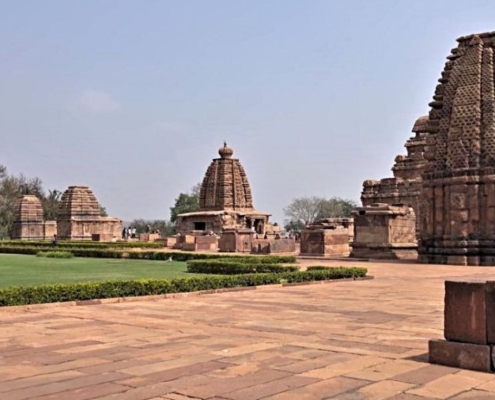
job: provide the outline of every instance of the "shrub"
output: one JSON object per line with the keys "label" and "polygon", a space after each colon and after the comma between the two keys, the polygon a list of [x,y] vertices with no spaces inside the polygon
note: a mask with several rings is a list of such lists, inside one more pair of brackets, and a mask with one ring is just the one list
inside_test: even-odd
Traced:
{"label": "shrub", "polygon": [[[138,248],[163,248],[163,243],[157,242],[104,242],[82,241],[57,241],[57,247],[65,249],[81,248],[102,249],[115,249]],[[0,246],[30,247],[50,247],[50,241],[36,241],[14,240],[5,240],[0,242]]]}
{"label": "shrub", "polygon": [[284,266],[280,264],[275,264],[250,262],[246,262],[246,260],[238,260],[232,258],[228,260],[217,259],[209,260],[191,260],[187,262],[187,271],[193,273],[216,274],[232,275],[237,274],[266,273],[275,273],[292,272],[300,270],[298,266]]}
{"label": "shrub", "polygon": [[224,276],[211,276],[182,278],[170,280],[159,280],[153,279],[145,280],[110,281],[94,283],[85,283],[45,285],[26,287],[13,287],[0,290],[0,306],[10,306],[71,301],[78,301],[121,297],[155,295],[241,287],[257,286],[278,283],[282,281],[295,282],[316,281],[365,276],[368,271],[364,268],[328,268],[328,271],[314,271],[275,273],[251,274]]}
{"label": "shrub", "polygon": [[309,266],[308,268],[307,266],[307,271],[313,271],[322,270],[326,270],[332,267],[322,266]]}
{"label": "shrub", "polygon": [[35,255],[38,257],[57,258],[71,258],[75,256],[70,252],[64,251],[42,251],[44,252],[39,252]]}
{"label": "shrub", "polygon": [[329,267],[324,270],[301,271],[283,274],[279,274],[290,283],[296,282],[319,281],[333,279],[358,278],[366,276],[367,272],[367,268],[351,267]]}
{"label": "shrub", "polygon": [[[69,247],[61,248],[65,251],[69,251],[77,257],[110,258],[125,258],[147,260],[167,260],[171,258],[175,261],[181,261],[185,262],[190,260],[201,259],[235,259],[239,261],[274,264],[281,263],[289,263],[297,261],[294,255],[288,256],[261,256],[257,255],[249,256],[238,256],[219,253],[172,252],[146,251],[132,252],[124,249],[80,247]],[[54,251],[48,244],[43,247],[37,246],[30,246],[6,245],[0,242],[0,253],[21,254],[29,254],[34,255],[41,251]],[[56,248],[60,248],[58,243]]]}
{"label": "shrub", "polygon": [[184,252],[164,252],[142,251],[140,252],[129,252],[129,259],[136,259],[161,260],[167,260],[171,258],[175,261],[180,261],[187,262],[191,260],[215,260],[222,259],[234,260],[245,263],[260,263],[275,264],[296,262],[296,256],[260,256],[256,255],[250,256],[238,256],[219,253],[206,253]]}

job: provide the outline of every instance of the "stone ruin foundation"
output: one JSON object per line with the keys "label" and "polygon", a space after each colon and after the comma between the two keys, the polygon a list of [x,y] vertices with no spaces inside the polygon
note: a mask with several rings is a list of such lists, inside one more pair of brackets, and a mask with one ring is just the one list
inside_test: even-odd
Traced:
{"label": "stone ruin foundation", "polygon": [[368,180],[364,181],[361,199],[363,206],[369,206],[375,203],[385,203],[390,205],[400,203],[410,205],[414,209],[416,216],[416,225],[417,233],[419,236],[420,211],[419,202],[419,198],[422,182],[422,175],[426,162],[424,158],[424,151],[426,143],[428,116],[422,116],[415,121],[412,131],[415,135],[407,140],[405,144],[407,155],[397,155],[395,159],[395,163],[392,169],[394,177],[390,178],[386,178],[379,180]]}
{"label": "stone ruin foundation", "polygon": [[[193,232],[192,234],[182,235],[178,235],[174,237],[176,241],[171,241],[170,243],[174,249],[186,251],[218,251],[218,237],[215,235],[204,235],[204,232]],[[169,242],[167,240],[167,246],[169,246]]]}
{"label": "stone ruin foundation", "polygon": [[56,221],[44,221],[42,204],[39,198],[34,195],[23,195],[18,198],[15,205],[13,226],[10,235],[12,239],[31,240],[44,240],[52,237],[56,232]]}
{"label": "stone ruin foundation", "polygon": [[252,240],[251,249],[251,253],[256,254],[292,254],[296,252],[296,244],[295,239],[291,238],[262,238],[258,238],[254,237]]}
{"label": "stone ruin foundation", "polygon": [[429,340],[429,363],[439,364],[452,367],[488,372],[495,372],[494,364],[495,358],[494,348],[495,344],[495,281],[473,281],[469,282],[455,281],[445,281],[444,329],[445,340]]}
{"label": "stone ruin foundation", "polygon": [[57,235],[60,240],[89,240],[110,241],[115,240],[121,237],[122,222],[120,219],[111,217],[102,217],[99,203],[91,190],[88,186],[70,186],[62,195],[57,221]]}
{"label": "stone ruin foundation", "polygon": [[354,233],[354,220],[351,218],[327,218],[306,226],[301,232],[300,249],[300,256],[306,256],[329,257],[349,257],[350,249],[349,243],[353,241]]}
{"label": "stone ruin foundation", "polygon": [[232,252],[247,253],[251,253],[252,249],[252,245],[255,234],[251,229],[225,229],[222,234],[219,240],[219,252]]}
{"label": "stone ruin foundation", "polygon": [[495,265],[495,97],[494,62],[495,32],[462,37],[457,40],[458,44],[449,55],[431,103],[425,157],[427,161],[424,174],[421,196],[424,200],[421,211],[421,231],[419,253],[419,261],[425,263],[465,265]]}
{"label": "stone ruin foundation", "polygon": [[390,205],[381,203],[376,203],[370,206],[356,208],[353,212],[354,220],[354,239],[351,252],[349,257],[356,258],[387,259],[396,259],[417,260],[417,249],[415,223],[416,221],[414,210],[409,205],[399,204]]}

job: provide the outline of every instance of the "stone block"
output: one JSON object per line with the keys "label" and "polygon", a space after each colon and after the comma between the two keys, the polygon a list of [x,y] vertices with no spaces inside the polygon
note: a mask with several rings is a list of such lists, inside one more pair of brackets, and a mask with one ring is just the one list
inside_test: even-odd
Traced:
{"label": "stone block", "polygon": [[476,344],[487,344],[487,321],[485,297],[485,282],[469,282],[445,281],[445,288],[444,329],[444,335],[447,340]]}
{"label": "stone block", "polygon": [[447,341],[443,340],[429,340],[429,363],[438,364],[451,367],[486,372],[491,372],[491,367],[492,363],[491,358],[491,347],[488,345],[482,345]]}
{"label": "stone block", "polygon": [[486,313],[486,318],[487,342],[490,344],[495,344],[495,281],[487,281],[485,285],[485,291]]}
{"label": "stone block", "polygon": [[350,237],[348,228],[324,229],[307,228],[302,231],[301,236],[301,255],[310,256],[349,256],[349,245]]}

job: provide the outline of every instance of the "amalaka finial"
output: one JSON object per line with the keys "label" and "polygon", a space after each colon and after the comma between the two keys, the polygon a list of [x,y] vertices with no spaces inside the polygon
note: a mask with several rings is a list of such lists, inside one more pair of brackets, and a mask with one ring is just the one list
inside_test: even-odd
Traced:
{"label": "amalaka finial", "polygon": [[223,159],[232,157],[233,153],[233,149],[227,146],[227,142],[225,140],[224,142],[224,146],[220,148],[218,152],[221,158],[223,158]]}

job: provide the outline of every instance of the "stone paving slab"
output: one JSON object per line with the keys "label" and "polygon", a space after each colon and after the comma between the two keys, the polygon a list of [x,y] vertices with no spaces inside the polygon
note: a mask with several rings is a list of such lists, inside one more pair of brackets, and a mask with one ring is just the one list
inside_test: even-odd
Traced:
{"label": "stone paving slab", "polygon": [[[457,399],[495,399],[495,375],[427,364],[428,339],[443,337],[443,282],[447,279],[487,279],[493,276],[493,268],[420,265],[416,264],[356,262],[352,265],[367,267],[374,280],[285,287],[275,286],[253,290],[189,296],[73,306],[61,305],[44,307],[2,309],[0,319],[0,400],[46,399],[77,400],[89,399],[248,400],[386,399],[393,400]],[[340,265],[332,260],[317,264]],[[303,264],[314,264],[314,260],[304,260]]]}

